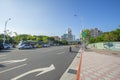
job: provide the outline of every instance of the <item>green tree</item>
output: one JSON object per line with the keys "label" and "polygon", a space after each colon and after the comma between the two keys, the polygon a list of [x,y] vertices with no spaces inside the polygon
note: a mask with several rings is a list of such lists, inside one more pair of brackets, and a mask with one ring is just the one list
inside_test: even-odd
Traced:
{"label": "green tree", "polygon": [[[82,32],[83,41],[87,42],[88,43],[91,38],[90,31],[91,30],[87,29]],[[83,35],[83,33],[84,33],[84,34]]]}
{"label": "green tree", "polygon": [[3,40],[4,34],[0,34],[0,43],[3,43]]}
{"label": "green tree", "polygon": [[40,37],[36,37],[36,41],[38,42],[42,40],[41,39]]}
{"label": "green tree", "polygon": [[68,41],[64,40],[61,41],[62,45],[68,45]]}
{"label": "green tree", "polygon": [[48,37],[47,36],[43,36],[42,39],[44,43],[48,43]]}
{"label": "green tree", "polygon": [[119,28],[117,29],[109,32],[105,32],[101,35],[95,38],[90,39],[90,43],[103,42],[113,42],[120,41],[120,29]]}
{"label": "green tree", "polygon": [[0,43],[3,43],[3,38],[0,38]]}
{"label": "green tree", "polygon": [[54,41],[55,41],[54,37],[48,37],[49,40]]}

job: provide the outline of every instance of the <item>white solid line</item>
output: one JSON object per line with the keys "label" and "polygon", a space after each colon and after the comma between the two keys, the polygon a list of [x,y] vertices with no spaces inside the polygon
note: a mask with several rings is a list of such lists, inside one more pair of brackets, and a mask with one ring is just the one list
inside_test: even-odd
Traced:
{"label": "white solid line", "polygon": [[19,66],[18,66],[5,70],[0,72],[1,73],[2,73],[15,69],[22,67],[28,64],[24,64]]}
{"label": "white solid line", "polygon": [[56,53],[59,54],[63,54],[65,52],[59,52],[61,53]]}
{"label": "white solid line", "polygon": [[4,61],[0,62],[1,63],[5,63],[10,64],[14,63],[23,62],[27,60],[27,58],[19,60],[14,60]]}

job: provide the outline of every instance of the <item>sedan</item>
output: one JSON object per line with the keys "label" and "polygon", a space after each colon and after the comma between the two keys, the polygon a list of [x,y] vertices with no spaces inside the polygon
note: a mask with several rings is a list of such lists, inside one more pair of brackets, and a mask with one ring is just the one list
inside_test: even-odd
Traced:
{"label": "sedan", "polygon": [[19,45],[18,48],[19,49],[29,49],[34,48],[29,44],[21,44],[23,45]]}
{"label": "sedan", "polygon": [[6,44],[3,44],[4,48],[5,49],[10,49],[11,48],[10,45]]}

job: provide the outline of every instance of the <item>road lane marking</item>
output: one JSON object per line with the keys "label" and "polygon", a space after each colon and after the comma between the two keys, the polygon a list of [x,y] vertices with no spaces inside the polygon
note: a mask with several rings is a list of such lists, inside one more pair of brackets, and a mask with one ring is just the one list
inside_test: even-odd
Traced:
{"label": "road lane marking", "polygon": [[[37,76],[38,76],[51,71],[54,70],[55,70],[55,66],[52,64],[50,67],[42,68],[43,70],[44,71],[36,75]],[[40,69],[39,68],[39,70],[40,70]]]}
{"label": "road lane marking", "polygon": [[0,74],[5,72],[9,72],[8,71],[16,69],[24,66],[28,64],[24,64],[19,66],[18,66],[5,70],[0,72]]}
{"label": "road lane marking", "polygon": [[61,53],[56,53],[59,55],[64,53],[66,52],[59,52]]}
{"label": "road lane marking", "polygon": [[22,62],[27,60],[27,58],[19,60],[14,60],[4,61],[0,62],[0,64],[3,63],[10,64],[15,63]]}
{"label": "road lane marking", "polygon": [[0,57],[3,57],[7,55],[5,55],[0,55]]}
{"label": "road lane marking", "polygon": [[[38,76],[40,75],[48,72],[54,70],[55,68],[53,64],[51,64],[51,66],[45,68],[38,68],[38,69],[34,69],[34,70],[29,71],[22,74],[18,76],[11,79],[11,80],[16,80],[29,74],[27,74],[35,73],[35,72],[41,72],[41,73],[38,74],[36,76]],[[42,71],[42,72],[41,72]]]}

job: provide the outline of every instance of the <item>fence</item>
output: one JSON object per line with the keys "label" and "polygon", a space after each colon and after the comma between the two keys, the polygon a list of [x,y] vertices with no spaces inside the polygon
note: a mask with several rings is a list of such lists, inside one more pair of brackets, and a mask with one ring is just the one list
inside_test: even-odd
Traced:
{"label": "fence", "polygon": [[111,50],[120,51],[120,42],[102,42],[100,43],[96,43],[90,44],[86,47],[90,48],[101,49],[106,49]]}

